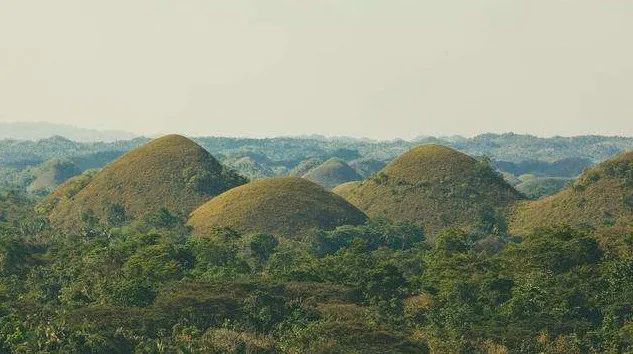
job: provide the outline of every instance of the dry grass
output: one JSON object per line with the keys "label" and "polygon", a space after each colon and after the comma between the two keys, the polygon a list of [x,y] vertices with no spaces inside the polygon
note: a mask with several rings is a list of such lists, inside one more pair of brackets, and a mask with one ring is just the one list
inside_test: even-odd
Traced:
{"label": "dry grass", "polygon": [[337,158],[333,158],[326,161],[322,164],[306,173],[303,177],[322,186],[323,187],[330,190],[338,185],[347,182],[360,180],[363,178],[358,173],[342,160]]}
{"label": "dry grass", "polygon": [[[70,197],[59,200],[52,209],[49,216],[54,223],[63,226],[71,226],[76,223],[82,213],[91,210],[99,217],[104,217],[108,206],[114,204],[122,205],[129,216],[138,217],[158,210],[163,207],[186,215],[192,210],[213,196],[235,186],[245,183],[244,179],[232,171],[225,168],[203,148],[187,138],[176,135],[169,135],[150,142],[125,154],[107,166],[93,177],[83,188]],[[68,186],[64,186],[61,190],[66,190]]]}
{"label": "dry grass", "polygon": [[344,198],[347,198],[348,193],[349,193],[355,189],[356,187],[360,185],[361,181],[353,181],[344,183],[338,185],[332,189],[332,192]]}
{"label": "dry grass", "polygon": [[330,229],[340,225],[353,224],[361,224],[366,220],[366,216],[359,210],[340,197],[307,180],[297,177],[279,177],[255,181],[228,191],[212,199],[192,213],[188,224],[193,226],[195,234],[202,235],[217,227],[227,227],[242,232],[266,232],[286,236],[295,236],[312,228]]}
{"label": "dry grass", "polygon": [[492,170],[489,166],[451,148],[431,144],[417,147],[400,156],[382,170],[353,188],[344,192],[345,198],[372,217],[384,216],[395,221],[409,221],[421,226],[430,234],[447,227],[458,227],[469,228],[480,221],[483,214],[492,211],[504,211],[517,200],[521,199],[521,195]]}
{"label": "dry grass", "polygon": [[32,183],[28,186],[27,190],[30,192],[46,192],[50,191],[68,179],[81,173],[80,169],[70,161],[59,159],[54,159],[48,161],[40,166],[35,173],[35,178]]}
{"label": "dry grass", "polygon": [[510,227],[511,232],[517,234],[525,234],[536,228],[550,225],[565,224],[598,228],[633,224],[633,152],[630,151],[586,170],[578,179],[575,184],[554,195],[535,201],[519,203],[516,208],[511,218]]}

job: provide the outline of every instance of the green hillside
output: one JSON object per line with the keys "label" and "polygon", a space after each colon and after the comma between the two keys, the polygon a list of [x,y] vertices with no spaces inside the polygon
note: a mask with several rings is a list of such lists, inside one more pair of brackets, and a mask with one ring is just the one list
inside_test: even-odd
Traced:
{"label": "green hillside", "polygon": [[355,224],[361,224],[366,220],[366,216],[360,211],[340,197],[307,180],[297,177],[279,177],[268,179],[258,180],[230,190],[210,200],[192,213],[189,222],[196,234],[205,234],[217,227],[226,227],[242,232],[265,232],[288,236],[293,236],[312,228],[330,229],[340,225]]}
{"label": "green hillside", "polygon": [[91,182],[93,178],[99,171],[95,169],[91,169],[81,174],[70,178],[61,184],[45,197],[39,201],[36,207],[39,212],[46,215],[50,214],[59,204],[64,205],[71,202],[72,198]]}
{"label": "green hillside", "polygon": [[34,193],[47,193],[51,191],[60,184],[68,179],[81,173],[81,169],[76,166],[73,162],[65,159],[52,159],[41,165],[34,171],[34,179],[31,184],[27,187],[27,191]]}
{"label": "green hillside", "polygon": [[350,161],[348,164],[352,167],[358,174],[364,178],[368,177],[374,173],[385,167],[386,162],[377,159],[369,158],[361,158]]}
{"label": "green hillside", "polygon": [[349,181],[351,182],[346,182],[338,185],[332,189],[332,192],[344,198],[347,198],[348,194],[352,191],[358,186],[360,185],[361,181]]}
{"label": "green hillside", "polygon": [[321,158],[313,157],[314,158],[309,158],[298,163],[288,174],[291,176],[303,176],[311,170],[317,167],[325,161]]}
{"label": "green hillside", "polygon": [[513,186],[519,191],[530,198],[536,199],[556,193],[565,187],[571,180],[570,178],[558,177],[538,177],[534,176],[534,178],[527,179]]}
{"label": "green hillside", "polygon": [[[118,213],[124,212],[126,217],[136,217],[165,208],[178,213],[187,214],[213,196],[235,186],[245,183],[245,179],[224,167],[204,149],[187,138],[176,135],[169,135],[150,142],[123,155],[99,172],[81,189],[69,197],[60,199],[55,203],[41,209],[50,209],[49,218],[57,225],[72,226],[84,212],[92,211],[101,219],[107,218],[109,212],[114,206]],[[69,187],[64,184],[59,190],[64,191]],[[60,193],[53,193],[54,199]]]}
{"label": "green hillside", "polygon": [[472,228],[482,223],[491,222],[490,218],[501,213],[517,200],[521,198],[520,194],[504,181],[502,177],[492,170],[487,162],[479,161],[460,152],[444,146],[430,144],[416,147],[397,158],[383,169],[346,194],[348,200],[372,217],[384,216],[395,221],[409,221],[424,227],[427,232],[433,233],[447,227],[457,227]]}
{"label": "green hillside", "polygon": [[317,167],[311,170],[303,176],[305,178],[322,186],[327,189],[331,189],[342,183],[359,180],[363,178],[343,160],[337,158],[333,158],[326,161]]}
{"label": "green hillside", "polygon": [[501,172],[501,174],[505,181],[512,186],[514,186],[514,187],[522,182],[523,181],[513,174],[506,172]]}
{"label": "green hillside", "polygon": [[260,163],[252,157],[248,156],[245,156],[238,159],[231,161],[225,161],[226,164],[232,168],[241,175],[246,177],[250,179],[257,179],[274,176],[275,172],[269,167]]}
{"label": "green hillside", "polygon": [[539,227],[560,224],[568,224],[578,226],[602,227],[617,225],[631,225],[633,221],[633,151],[629,151],[588,169],[575,181],[573,185],[554,195],[535,201],[520,203],[513,214],[510,225],[512,233],[522,234]]}

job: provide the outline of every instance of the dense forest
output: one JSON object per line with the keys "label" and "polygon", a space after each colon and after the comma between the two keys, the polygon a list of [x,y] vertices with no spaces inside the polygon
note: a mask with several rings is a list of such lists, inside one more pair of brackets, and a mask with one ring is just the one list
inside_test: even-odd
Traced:
{"label": "dense forest", "polygon": [[[117,352],[382,353],[633,352],[633,154],[633,139],[596,137],[546,139],[508,134],[385,142],[314,137],[262,139],[164,137],[150,142],[144,138],[113,143],[77,143],[60,137],[36,141],[0,141],[3,190],[0,199],[0,352]],[[338,168],[357,179],[343,192],[316,185]],[[539,179],[565,179],[565,183],[532,196],[512,187]],[[251,182],[239,175],[238,160],[249,167]],[[257,165],[267,172],[257,176]],[[311,173],[320,167],[328,173]]]}

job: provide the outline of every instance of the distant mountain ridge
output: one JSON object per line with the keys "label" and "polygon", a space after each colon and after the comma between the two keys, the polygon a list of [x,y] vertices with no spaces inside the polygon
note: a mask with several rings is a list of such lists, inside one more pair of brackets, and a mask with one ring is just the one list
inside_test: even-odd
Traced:
{"label": "distant mountain ridge", "polygon": [[109,142],[132,139],[138,136],[128,132],[117,130],[102,130],[82,128],[69,125],[44,122],[0,122],[0,139],[33,140],[37,140],[44,139],[56,136],[60,136],[78,142]]}

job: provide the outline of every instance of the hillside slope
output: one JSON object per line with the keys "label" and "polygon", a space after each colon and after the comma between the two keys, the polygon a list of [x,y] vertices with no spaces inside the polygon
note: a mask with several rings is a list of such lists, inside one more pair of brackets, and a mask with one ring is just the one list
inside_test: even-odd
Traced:
{"label": "hillside slope", "polygon": [[354,189],[360,185],[361,181],[352,181],[344,183],[338,185],[332,189],[332,192],[344,198],[347,198],[348,194],[352,192]]}
{"label": "hillside slope", "polygon": [[469,229],[483,222],[492,215],[503,213],[509,205],[521,198],[520,194],[509,185],[485,163],[445,146],[429,144],[416,147],[400,156],[379,172],[343,194],[348,200],[372,217],[384,216],[392,220],[413,222],[423,227],[428,232],[433,233],[447,227],[461,227]]}
{"label": "hillside slope", "polygon": [[52,159],[39,166],[34,172],[34,179],[27,188],[27,191],[34,193],[45,193],[49,192],[68,179],[81,173],[83,171],[71,161],[64,159]]}
{"label": "hillside slope", "polygon": [[568,224],[578,226],[587,226],[596,228],[618,225],[633,225],[633,151],[628,151],[588,169],[575,181],[573,185],[554,195],[535,201],[520,203],[511,217],[510,228],[511,232],[517,234],[523,234],[541,226],[561,224]]}
{"label": "hillside slope", "polygon": [[[106,218],[108,210],[114,205],[123,207],[127,216],[138,217],[165,208],[180,213],[187,214],[213,196],[238,185],[245,183],[245,179],[224,167],[204,149],[189,139],[176,135],[169,135],[150,142],[123,155],[92,177],[85,186],[68,198],[62,198],[47,207],[50,211],[49,218],[56,224],[70,226],[78,220],[82,213],[92,211],[100,218]],[[54,197],[60,193],[52,193]]]}
{"label": "hillside slope", "polygon": [[343,183],[362,179],[363,178],[343,160],[336,158],[332,158],[306,173],[303,177],[322,186],[327,189],[331,189]]}
{"label": "hillside slope", "polygon": [[242,232],[264,232],[287,236],[295,236],[305,231],[313,228],[330,229],[340,225],[353,224],[361,224],[366,220],[366,216],[359,210],[340,197],[307,180],[297,177],[279,177],[254,181],[228,191],[210,200],[192,213],[189,222],[197,235],[206,233],[215,227],[227,227]]}

